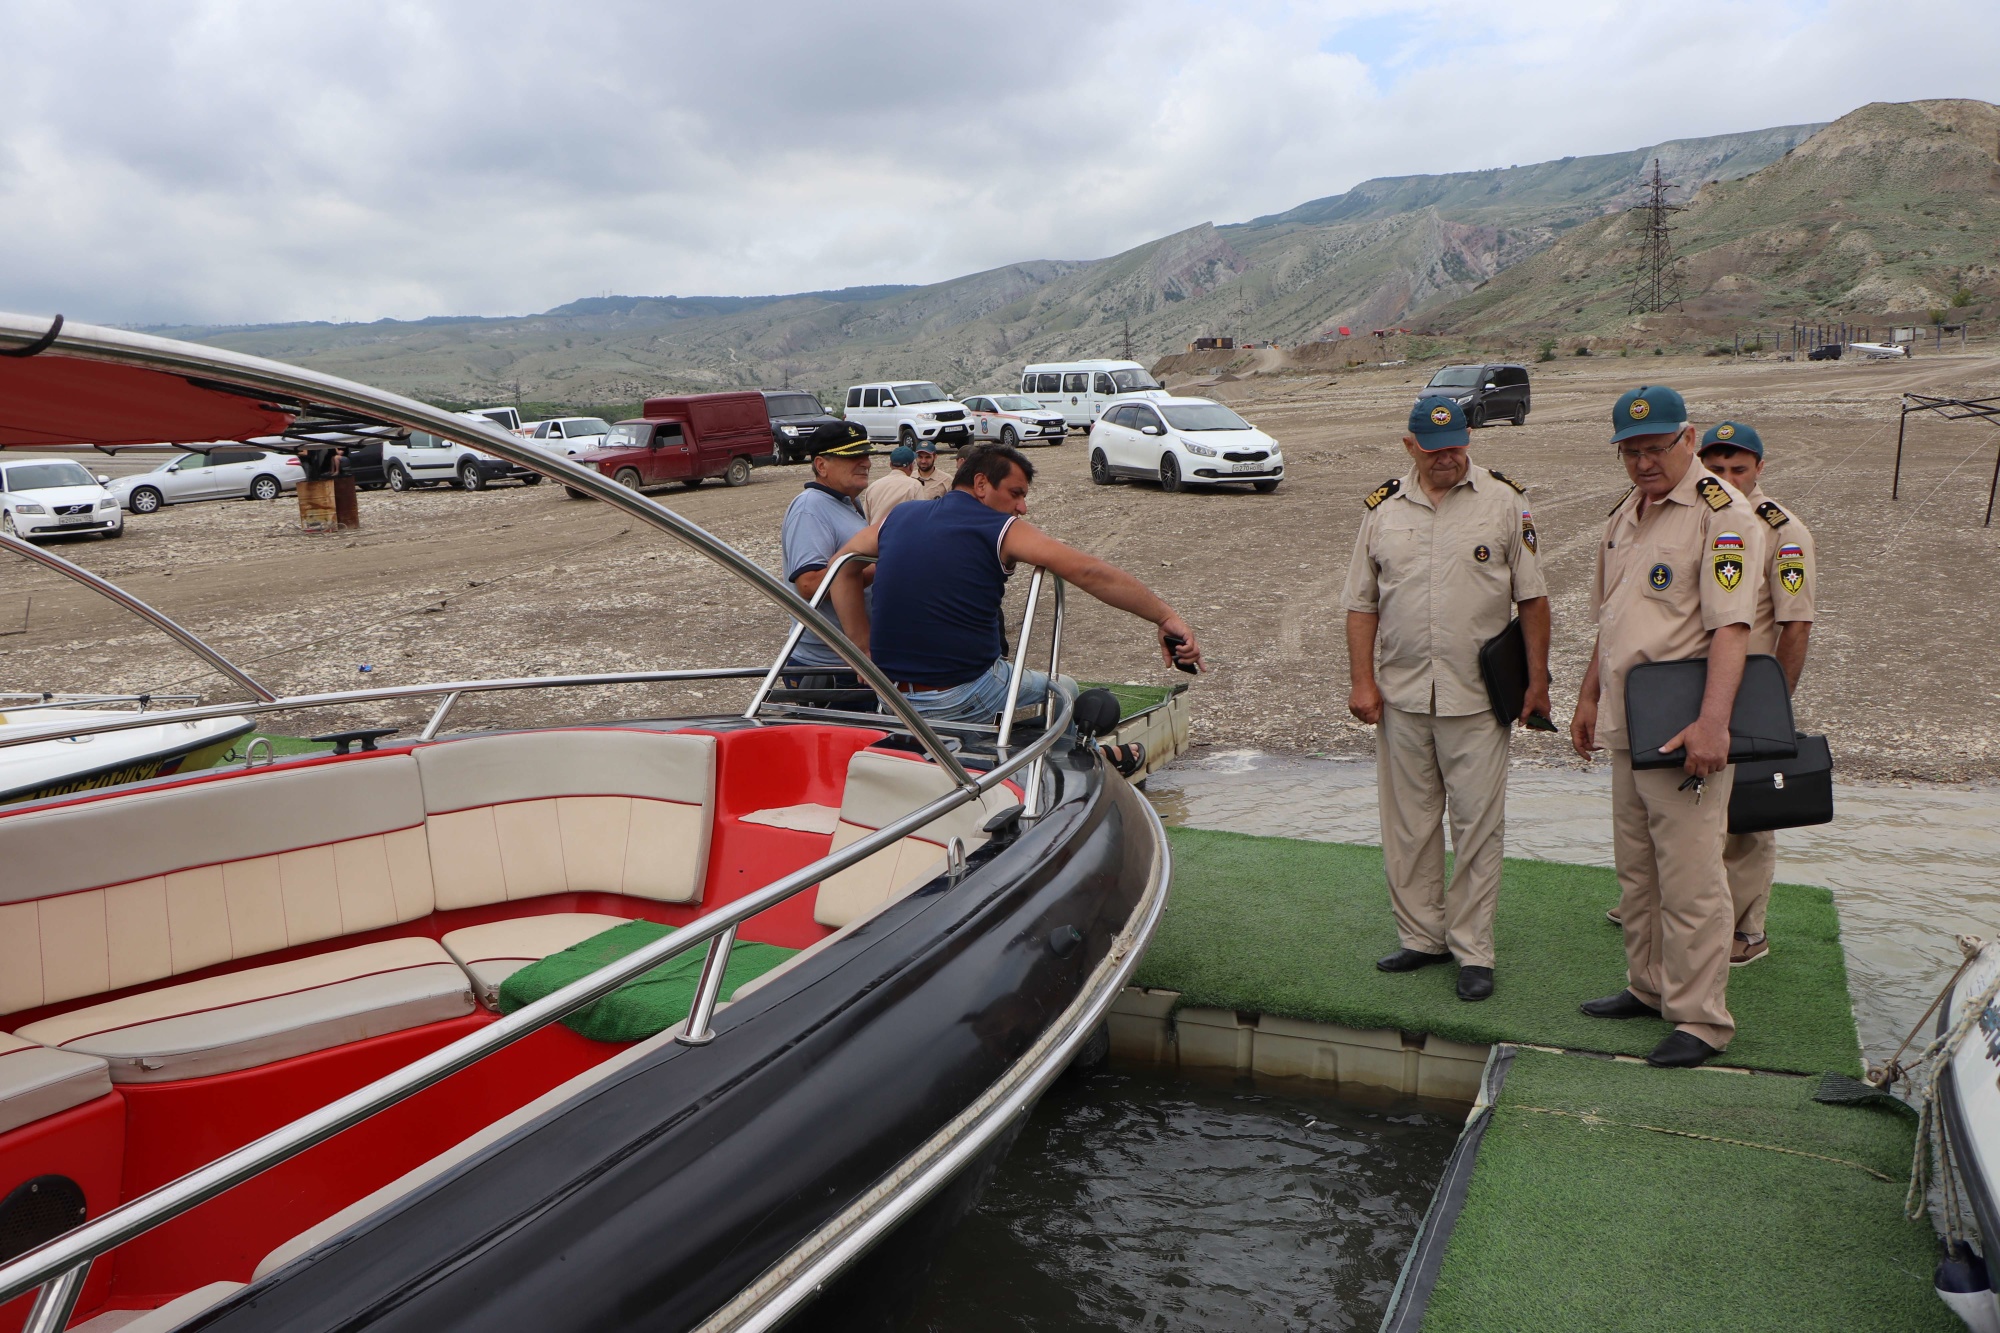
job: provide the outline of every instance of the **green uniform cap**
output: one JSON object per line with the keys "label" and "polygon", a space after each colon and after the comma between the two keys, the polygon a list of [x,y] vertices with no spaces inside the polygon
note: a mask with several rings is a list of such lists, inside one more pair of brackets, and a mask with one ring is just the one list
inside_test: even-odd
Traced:
{"label": "green uniform cap", "polygon": [[1740,422],[1726,421],[1710,427],[1703,435],[1700,442],[1700,451],[1704,452],[1712,447],[1725,447],[1739,449],[1752,454],[1760,459],[1764,458],[1764,447],[1757,431],[1752,427]]}
{"label": "green uniform cap", "polygon": [[1627,392],[1618,399],[1613,413],[1614,443],[1636,436],[1679,432],[1687,423],[1687,412],[1683,398],[1677,391],[1665,386],[1644,386]]}

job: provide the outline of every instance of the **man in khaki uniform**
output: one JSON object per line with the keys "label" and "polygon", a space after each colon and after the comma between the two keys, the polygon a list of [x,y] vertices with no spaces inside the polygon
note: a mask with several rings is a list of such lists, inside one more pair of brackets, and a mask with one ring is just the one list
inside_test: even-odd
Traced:
{"label": "man in khaki uniform", "polygon": [[[1721,422],[1702,435],[1700,457],[1704,466],[1745,496],[1765,528],[1766,563],[1748,652],[1774,655],[1782,667],[1789,691],[1796,694],[1814,618],[1816,571],[1814,539],[1802,519],[1764,494],[1759,481],[1765,464],[1764,446],[1756,429],[1740,422]],[[1775,831],[1727,835],[1724,859],[1735,915],[1731,967],[1745,966],[1767,955],[1770,947],[1765,934],[1765,916],[1775,869]]]}
{"label": "man in khaki uniform", "polygon": [[[1547,657],[1550,630],[1549,601],[1538,564],[1536,530],[1521,487],[1495,471],[1469,463],[1467,425],[1456,401],[1427,395],[1414,406],[1403,441],[1414,467],[1368,495],[1344,591],[1352,684],[1349,707],[1356,719],[1378,727],[1378,779],[1385,868],[1402,948],[1376,964],[1384,972],[1403,972],[1458,959],[1457,994],[1466,1001],[1483,1000],[1493,993],[1494,916],[1502,870],[1505,786],[1511,728],[1494,717],[1478,664],[1479,647],[1506,628],[1517,603],[1528,650],[1530,680],[1521,720],[1549,712]],[[1448,810],[1457,860],[1449,891],[1445,885],[1443,821]]]}
{"label": "man in khaki uniform", "polygon": [[[1598,555],[1591,601],[1599,633],[1572,724],[1572,745],[1587,759],[1600,745],[1612,751],[1614,842],[1629,988],[1580,1006],[1587,1015],[1606,1018],[1664,1017],[1676,1026],[1646,1058],[1657,1067],[1692,1067],[1720,1053],[1735,1034],[1726,1000],[1733,913],[1722,857],[1731,782],[1729,721],[1744,665],[1763,569],[1763,526],[1744,497],[1696,463],[1696,437],[1680,394],[1661,385],[1624,393],[1614,407],[1614,442],[1634,486],[1611,513]],[[1706,657],[1706,686],[1699,717],[1661,748],[1686,751],[1682,768],[1633,770],[1624,708],[1626,674],[1641,663]]]}
{"label": "man in khaki uniform", "polygon": [[936,454],[934,445],[924,441],[916,446],[915,471],[913,475],[921,488],[921,499],[939,499],[951,490],[950,478],[936,469]]}

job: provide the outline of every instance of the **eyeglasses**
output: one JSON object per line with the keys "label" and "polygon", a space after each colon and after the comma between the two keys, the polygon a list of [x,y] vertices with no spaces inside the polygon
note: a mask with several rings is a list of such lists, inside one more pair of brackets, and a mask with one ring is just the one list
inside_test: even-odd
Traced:
{"label": "eyeglasses", "polygon": [[1676,447],[1679,442],[1677,438],[1665,444],[1639,447],[1616,446],[1615,450],[1621,460],[1629,464],[1644,462],[1657,463]]}

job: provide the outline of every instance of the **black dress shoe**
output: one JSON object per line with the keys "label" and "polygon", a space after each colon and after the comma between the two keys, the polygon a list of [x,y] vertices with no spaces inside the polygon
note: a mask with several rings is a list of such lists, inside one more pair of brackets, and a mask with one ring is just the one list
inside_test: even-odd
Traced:
{"label": "black dress shoe", "polygon": [[1494,989],[1493,968],[1473,965],[1460,966],[1457,979],[1456,991],[1458,998],[1464,1001],[1480,1001],[1490,997]]}
{"label": "black dress shoe", "polygon": [[1661,1068],[1694,1068],[1717,1055],[1721,1052],[1688,1032],[1676,1030],[1663,1039],[1645,1059],[1649,1065]]}
{"label": "black dress shoe", "polygon": [[1411,972],[1425,967],[1452,961],[1453,955],[1449,952],[1434,954],[1404,948],[1376,962],[1378,970],[1392,973]]}
{"label": "black dress shoe", "polygon": [[1628,989],[1614,995],[1585,1002],[1580,1005],[1581,1012],[1588,1016],[1615,1019],[1625,1019],[1643,1017],[1661,1017],[1660,1010],[1638,1000]]}

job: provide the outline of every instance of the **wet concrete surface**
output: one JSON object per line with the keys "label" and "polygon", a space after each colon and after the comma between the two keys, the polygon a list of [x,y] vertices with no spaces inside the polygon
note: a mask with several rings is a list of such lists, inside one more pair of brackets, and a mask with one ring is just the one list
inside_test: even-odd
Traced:
{"label": "wet concrete surface", "polygon": [[[1889,1056],[1961,961],[1954,934],[2000,937],[2000,789],[1913,784],[1837,784],[1833,824],[1778,833],[1780,881],[1824,885],[1835,893],[1848,960],[1849,983],[1864,1052],[1872,1062]],[[1380,842],[1374,765],[1368,762],[1298,759],[1248,750],[1211,750],[1192,756],[1153,776],[1146,791],[1168,824],[1272,836],[1361,843]],[[1589,771],[1516,766],[1509,778],[1506,853],[1512,857],[1611,866],[1610,765]]]}

